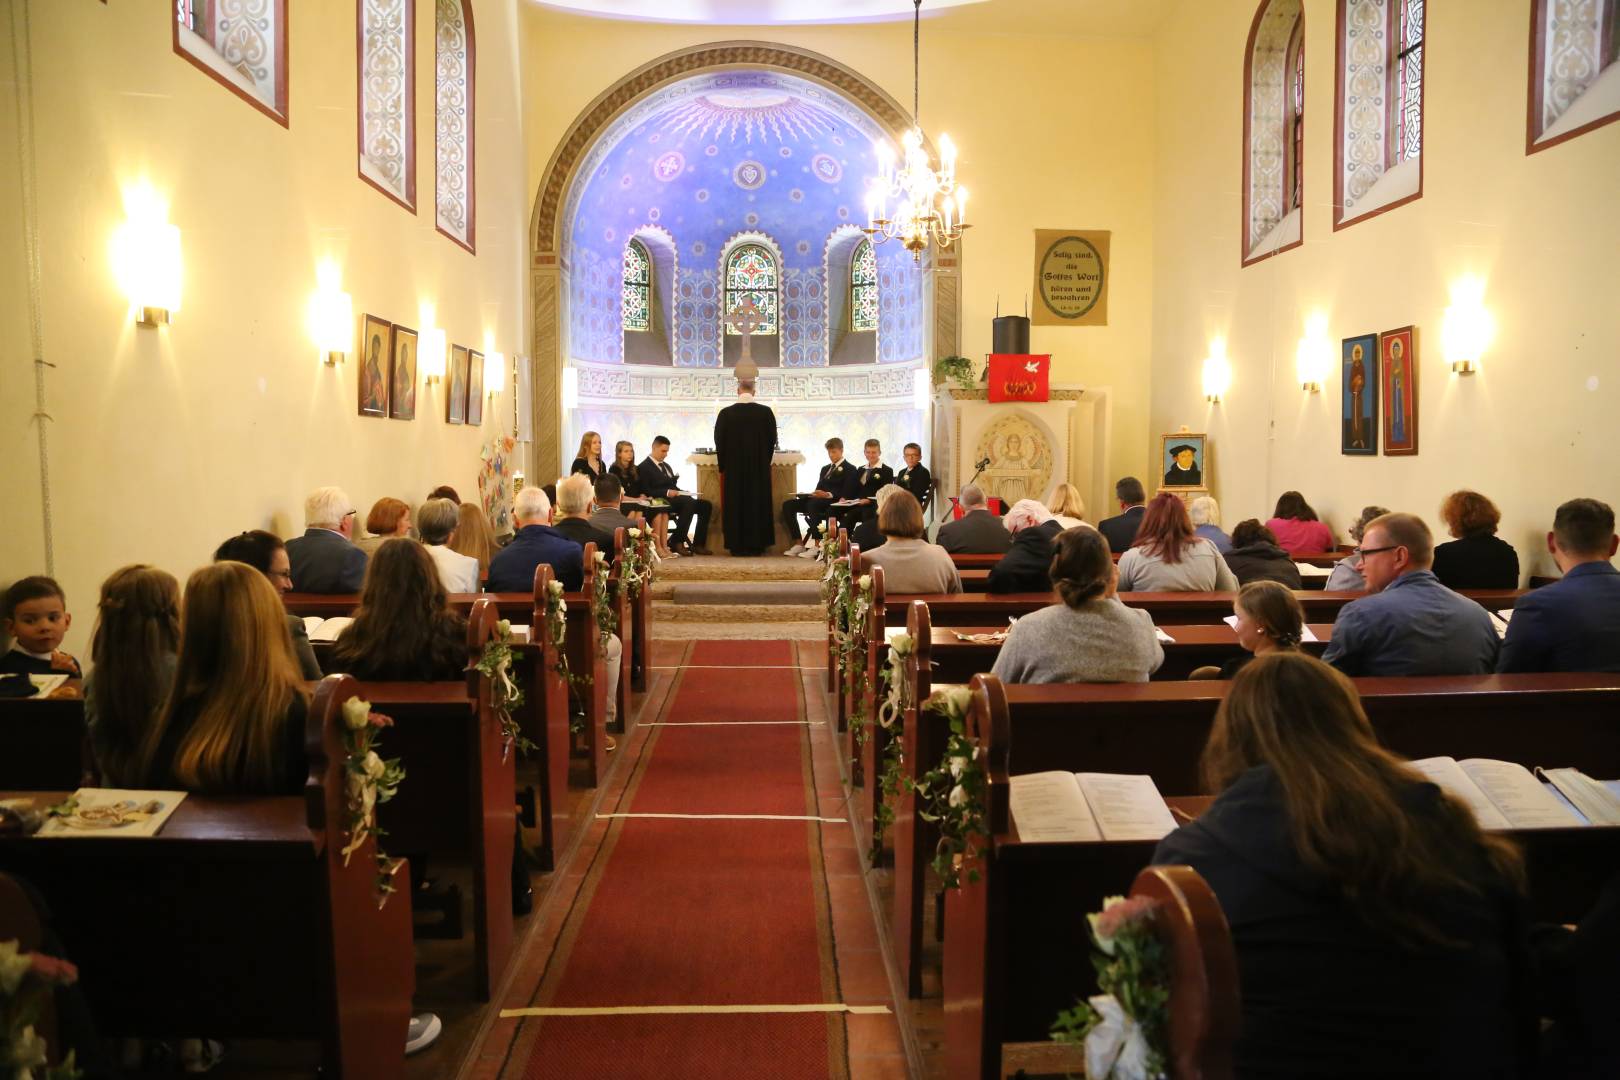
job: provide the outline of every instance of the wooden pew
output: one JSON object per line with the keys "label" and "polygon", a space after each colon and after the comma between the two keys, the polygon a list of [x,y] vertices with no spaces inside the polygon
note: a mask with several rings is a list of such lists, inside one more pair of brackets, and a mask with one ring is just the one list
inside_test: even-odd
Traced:
{"label": "wooden pew", "polygon": [[[403,853],[470,862],[473,872],[474,947],[473,989],[479,1000],[489,1000],[512,953],[513,927],[511,884],[515,836],[515,748],[503,735],[491,702],[491,680],[470,665],[463,680],[451,682],[361,682],[358,694],[395,722],[382,739],[386,756],[400,756],[407,774],[395,798],[378,808],[379,824],[386,830],[389,845]],[[468,631],[468,653],[475,663],[494,634],[495,606],[486,599],[473,605]]]}
{"label": "wooden pew", "polygon": [[[355,1080],[386,1080],[404,1075],[404,1045],[415,983],[409,890],[380,897],[374,840],[367,840],[346,863],[342,855],[347,820],[342,703],[359,691],[354,680],[334,675],[321,682],[308,715],[307,746],[311,772],[302,796],[217,798],[188,796],[153,839],[0,837],[0,869],[28,880],[47,898],[55,925],[68,944],[102,1034],[120,1036],[298,1039],[320,1042],[323,1072]],[[410,877],[402,862],[393,875],[403,885]],[[69,794],[64,790],[40,798],[52,804]]]}
{"label": "wooden pew", "polygon": [[[989,592],[989,576],[992,570],[984,568],[959,568],[958,573],[965,593],[981,594]],[[1323,592],[1327,580],[1325,576],[1302,575],[1302,591]]]}
{"label": "wooden pew", "polygon": [[[1053,1016],[1090,987],[1083,959],[1089,949],[1081,913],[1098,910],[1105,895],[1118,892],[1152,856],[1153,842],[1022,844],[1009,811],[1009,776],[1037,769],[1059,769],[1143,772],[1164,734],[1157,728],[1136,731],[1136,769],[1117,768],[1123,760],[1099,753],[1095,733],[1072,702],[1062,713],[1023,692],[1056,688],[1003,686],[994,677],[975,677],[968,729],[986,749],[988,836],[977,839],[970,860],[981,876],[975,884],[964,869],[962,890],[948,891],[946,902],[945,1012],[947,1017],[947,1077],[1000,1077],[1002,1044],[1042,1038]],[[1582,915],[1597,893],[1597,886],[1620,858],[1620,829],[1573,828],[1510,833],[1526,850],[1532,903],[1539,917],[1569,922]],[[1613,776],[1620,736],[1612,719],[1620,696],[1620,679],[1609,677],[1581,690],[1569,683],[1548,691],[1561,704],[1526,723],[1526,714],[1516,710],[1519,746],[1549,763],[1576,764],[1600,776]],[[1597,746],[1581,761],[1531,747],[1544,726],[1566,712],[1582,713],[1580,698],[1608,703],[1585,713],[1584,732]],[[1419,725],[1452,738],[1493,724],[1435,701],[1420,717],[1384,718],[1380,740],[1391,746],[1390,730],[1407,737]],[[1454,741],[1446,751],[1459,758],[1479,753],[1479,744],[1504,748],[1503,734],[1486,731],[1473,747]],[[1209,799],[1167,797],[1165,802],[1195,817]],[[1364,705],[1376,701],[1365,683],[1417,680],[1362,680]],[[1476,691],[1475,697],[1515,696],[1499,688],[1497,692]],[[1161,791],[1191,790],[1168,785],[1155,774]]]}
{"label": "wooden pew", "polygon": [[621,642],[620,672],[616,690],[616,718],[608,730],[616,734],[627,732],[632,714],[631,706],[634,629],[632,622],[633,610],[623,583],[622,564],[628,538],[623,527],[614,529],[614,548],[609,575],[609,586],[616,623],[615,631]]}
{"label": "wooden pew", "polygon": [[[827,639],[828,665],[825,689],[829,693],[838,692],[841,682],[841,671],[838,664],[838,657],[835,638],[839,627],[836,613],[829,607],[827,615]],[[847,558],[850,548],[849,536],[847,530],[839,529],[834,542],[836,546],[837,558]],[[842,716],[837,729],[843,731]]]}
{"label": "wooden pew", "polygon": [[631,656],[631,689],[640,693],[646,692],[650,645],[651,591],[650,582],[645,584],[631,601],[633,629],[630,641],[626,642],[626,647]]}
{"label": "wooden pew", "polygon": [[[952,553],[951,558],[959,571],[968,570],[987,570],[994,567],[1003,556],[999,554],[965,553]],[[1298,552],[1291,555],[1293,561],[1323,568],[1331,568],[1350,554],[1347,550],[1334,552]],[[1120,553],[1112,553],[1113,561],[1118,562]]]}
{"label": "wooden pew", "polygon": [[[888,626],[905,626],[909,602],[920,599],[929,604],[934,626],[1005,626],[1009,617],[1025,615],[1060,601],[1054,592],[1001,594],[890,594],[886,599],[886,621]],[[1201,592],[1135,593],[1118,593],[1122,603],[1149,611],[1157,625],[1218,624],[1231,614],[1235,592]],[[1363,597],[1365,593],[1340,591],[1295,591],[1309,623],[1330,623],[1345,605]],[[1462,592],[1491,611],[1513,607],[1524,590],[1479,590]]]}
{"label": "wooden pew", "polygon": [[573,674],[588,681],[584,686],[570,691],[583,699],[586,728],[581,738],[586,766],[588,787],[598,787],[606,769],[606,676],[593,600],[593,585],[596,569],[594,541],[584,546],[585,574],[581,590],[577,593],[565,593],[567,632],[564,648]]}
{"label": "wooden pew", "polygon": [[79,787],[90,765],[81,679],[71,679],[48,697],[0,698],[0,790],[69,790]]}
{"label": "wooden pew", "polygon": [[[876,708],[880,670],[887,653],[883,622],[884,574],[882,566],[866,564],[860,559],[858,549],[853,544],[851,557],[856,564],[855,579],[868,574],[872,577],[873,602],[864,627],[859,628],[864,642],[863,650],[866,668],[865,686],[858,686],[854,670],[846,672],[840,692],[844,700],[839,712],[851,721],[858,711],[864,718],[864,737],[861,746],[857,748],[854,723],[848,723],[849,735],[845,749],[850,768],[849,776],[852,786],[866,786],[868,804],[875,792],[880,796],[877,785],[873,781],[877,774],[872,753],[877,740]],[[870,812],[865,815],[870,822]]]}
{"label": "wooden pew", "polygon": [[524,703],[514,714],[525,737],[534,743],[532,774],[536,782],[535,806],[541,840],[537,854],[543,870],[554,869],[574,826],[567,797],[571,748],[569,689],[556,670],[562,643],[554,640],[544,617],[547,596],[555,573],[549,564],[540,564],[536,569],[527,640],[513,646],[523,672]]}
{"label": "wooden pew", "polygon": [[912,707],[906,711],[901,738],[907,783],[896,801],[892,832],[894,856],[893,897],[890,928],[899,968],[909,996],[922,996],[922,961],[926,876],[938,839],[938,828],[921,817],[918,798],[911,787],[943,757],[948,731],[944,716],[922,707],[935,688],[932,674],[930,608],[920,601],[911,605],[907,630],[916,644],[905,665],[905,678],[912,688]]}

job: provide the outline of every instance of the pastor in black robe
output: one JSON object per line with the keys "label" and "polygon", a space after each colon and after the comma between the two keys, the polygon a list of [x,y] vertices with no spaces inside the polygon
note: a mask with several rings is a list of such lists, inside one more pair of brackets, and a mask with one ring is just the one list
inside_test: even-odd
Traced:
{"label": "pastor in black robe", "polygon": [[771,494],[771,464],[777,436],[776,420],[770,408],[754,401],[750,394],[720,411],[715,425],[714,442],[722,480],[723,529],[726,546],[734,556],[763,554],[774,544],[773,505]]}

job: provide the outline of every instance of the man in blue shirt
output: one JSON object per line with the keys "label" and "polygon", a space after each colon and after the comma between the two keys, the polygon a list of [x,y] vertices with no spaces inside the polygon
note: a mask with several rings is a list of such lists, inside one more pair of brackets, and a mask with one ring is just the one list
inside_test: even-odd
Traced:
{"label": "man in blue shirt", "polygon": [[1485,608],[1442,585],[1430,568],[1433,556],[1432,534],[1420,517],[1405,513],[1390,513],[1367,523],[1356,558],[1370,594],[1342,608],[1322,658],[1350,676],[1388,676],[1483,674],[1494,672],[1501,641]]}
{"label": "man in blue shirt", "polygon": [[566,591],[577,591],[583,586],[583,562],[581,545],[550,526],[551,504],[544,491],[534,487],[526,487],[519,492],[514,501],[514,516],[518,529],[512,540],[491,559],[486,587],[487,591],[533,593],[535,569],[542,563],[550,563]]}
{"label": "man in blue shirt", "polygon": [[1609,562],[1620,546],[1620,537],[1615,536],[1613,509],[1596,499],[1580,498],[1563,503],[1556,512],[1553,530],[1547,536],[1547,546],[1563,574],[1562,580],[1527,593],[1515,606],[1501,652],[1498,670],[1504,672],[1620,672],[1620,572]]}

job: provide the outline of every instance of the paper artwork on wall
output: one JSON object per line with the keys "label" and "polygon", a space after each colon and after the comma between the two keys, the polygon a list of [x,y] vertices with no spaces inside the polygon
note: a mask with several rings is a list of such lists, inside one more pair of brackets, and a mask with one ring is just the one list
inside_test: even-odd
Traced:
{"label": "paper artwork on wall", "polygon": [[393,331],[393,339],[389,381],[389,417],[408,421],[414,419],[416,399],[417,357],[418,334],[412,329],[395,324]]}
{"label": "paper artwork on wall", "polygon": [[451,346],[450,354],[446,408],[446,419],[449,424],[462,424],[466,422],[467,394],[469,366],[469,350],[464,346]]}
{"label": "paper artwork on wall", "polygon": [[1380,334],[1380,354],[1382,366],[1383,412],[1383,453],[1388,456],[1416,455],[1418,451],[1418,380],[1419,368],[1414,326],[1408,326]]}
{"label": "paper artwork on wall", "polygon": [[1342,340],[1341,350],[1341,453],[1347,455],[1376,455],[1378,451],[1378,404],[1380,393],[1378,334],[1366,334]]}
{"label": "paper artwork on wall", "polygon": [[363,322],[358,379],[359,414],[363,416],[386,417],[388,410],[388,374],[390,357],[392,323],[368,314]]}
{"label": "paper artwork on wall", "polygon": [[465,417],[467,424],[476,426],[481,425],[483,420],[484,372],[484,355],[472,350],[469,354],[468,389]]}

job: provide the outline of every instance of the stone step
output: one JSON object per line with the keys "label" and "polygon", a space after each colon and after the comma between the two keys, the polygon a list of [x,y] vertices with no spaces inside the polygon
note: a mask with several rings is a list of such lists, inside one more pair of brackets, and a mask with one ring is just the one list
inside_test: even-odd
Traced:
{"label": "stone step", "polygon": [[816,581],[774,581],[770,582],[669,582],[667,597],[654,592],[653,600],[678,605],[821,605],[820,583]]}
{"label": "stone step", "polygon": [[698,604],[659,604],[654,607],[653,622],[701,622],[745,625],[750,622],[825,621],[825,610],[818,604],[793,604],[702,603]]}
{"label": "stone step", "polygon": [[656,577],[659,582],[713,581],[717,582],[819,580],[822,575],[822,567],[818,561],[777,555],[749,558],[735,558],[727,556],[694,556],[662,561],[658,567]]}

